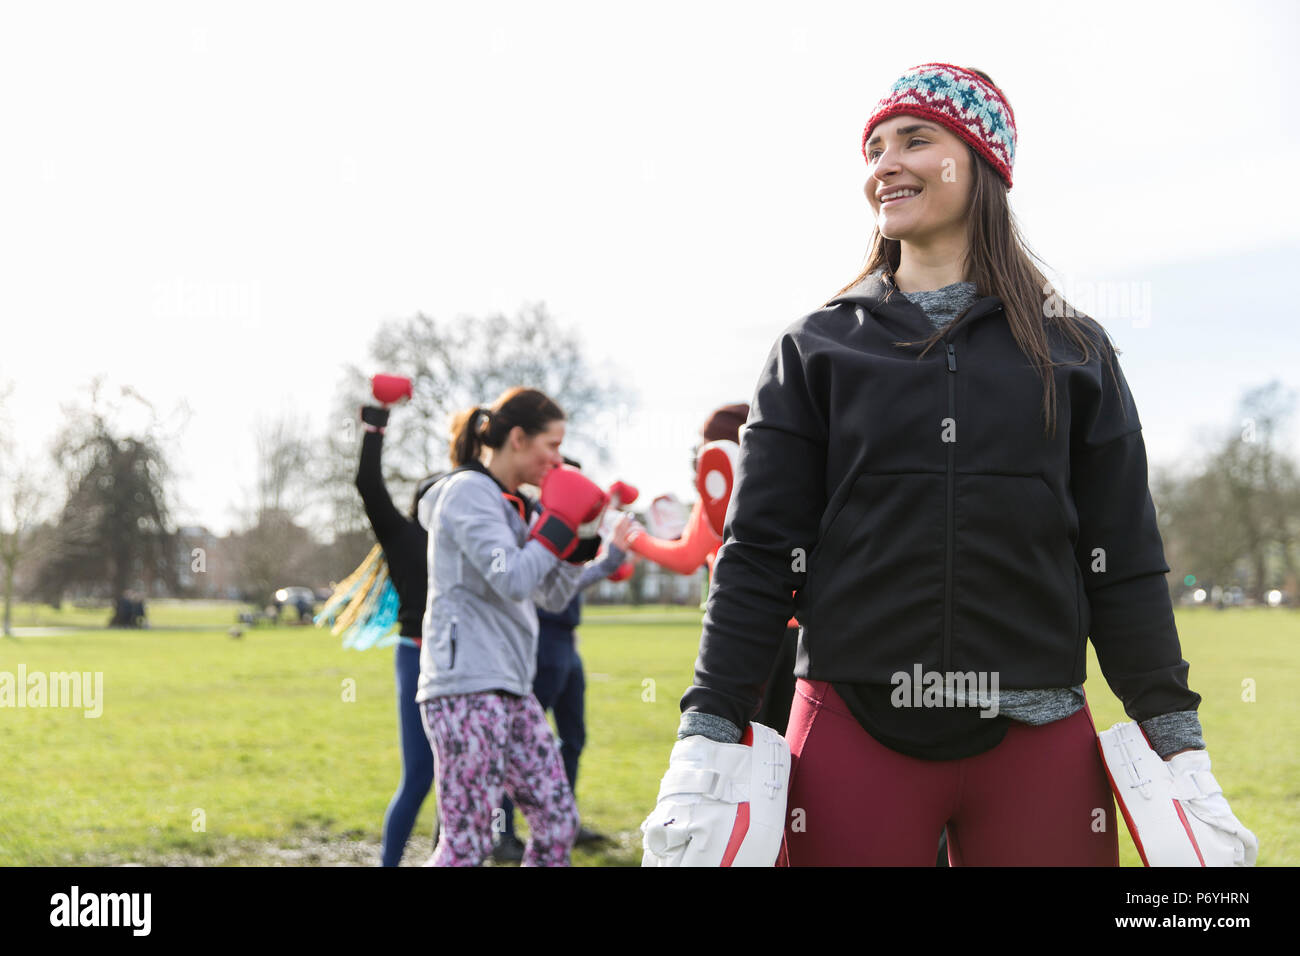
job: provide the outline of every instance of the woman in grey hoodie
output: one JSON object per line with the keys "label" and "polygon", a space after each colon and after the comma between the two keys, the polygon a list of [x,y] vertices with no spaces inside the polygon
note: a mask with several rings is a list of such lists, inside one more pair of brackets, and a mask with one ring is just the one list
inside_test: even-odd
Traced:
{"label": "woman in grey hoodie", "polygon": [[[603,491],[579,473],[562,467],[563,410],[540,391],[518,387],[507,391],[489,409],[481,406],[458,414],[453,421],[451,457],[455,469],[430,489],[420,501],[418,520],[429,531],[429,579],[417,699],[435,757],[441,836],[428,866],[476,866],[491,852],[493,814],[505,791],[521,809],[531,829],[523,865],[566,866],[579,819],[554,736],[532,691],[538,642],[536,605],[559,613],[578,591],[584,562],[594,557],[600,541],[594,529],[608,499]],[[523,483],[541,487],[541,509],[518,489]]]}

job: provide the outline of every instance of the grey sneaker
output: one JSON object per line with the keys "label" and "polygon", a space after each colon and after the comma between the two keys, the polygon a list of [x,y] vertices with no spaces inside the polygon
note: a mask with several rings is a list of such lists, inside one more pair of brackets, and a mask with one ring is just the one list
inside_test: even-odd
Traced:
{"label": "grey sneaker", "polygon": [[500,838],[495,844],[492,851],[492,857],[495,862],[521,862],[524,854],[524,844],[514,834],[502,834]]}
{"label": "grey sneaker", "polygon": [[608,841],[608,837],[598,832],[591,830],[584,826],[581,826],[576,836],[574,843],[575,845],[603,843]]}

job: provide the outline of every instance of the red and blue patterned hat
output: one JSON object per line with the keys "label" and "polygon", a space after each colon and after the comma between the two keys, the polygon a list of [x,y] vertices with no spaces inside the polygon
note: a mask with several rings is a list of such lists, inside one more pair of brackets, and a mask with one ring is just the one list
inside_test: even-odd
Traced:
{"label": "red and blue patterned hat", "polygon": [[866,144],[873,128],[888,118],[899,115],[923,116],[941,124],[970,144],[995,168],[1010,189],[1016,142],[1016,129],[1013,111],[999,89],[970,70],[944,63],[927,63],[909,69],[896,81],[877,105],[866,125],[862,139],[862,153],[866,159]]}

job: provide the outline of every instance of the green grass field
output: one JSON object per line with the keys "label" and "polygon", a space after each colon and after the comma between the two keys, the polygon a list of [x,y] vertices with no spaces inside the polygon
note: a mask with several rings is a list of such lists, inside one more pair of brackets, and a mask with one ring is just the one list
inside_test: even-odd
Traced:
{"label": "green grass field", "polygon": [[[237,605],[155,602],[150,605],[150,631],[103,630],[109,612],[24,606],[15,613],[14,626],[88,629],[0,639],[0,672],[103,672],[102,715],[90,718],[75,708],[0,708],[0,865],[106,864],[378,864],[382,816],[400,775],[391,649],[346,652],[327,631],[293,626],[254,628],[236,640],[227,634]],[[588,739],[577,788],[584,823],[614,838],[600,851],[575,850],[576,865],[636,865],[640,859],[639,823],[652,807],[678,723],[678,698],[690,681],[702,616],[696,609],[586,607],[578,638],[588,680]],[[1300,700],[1296,695],[1300,617],[1286,610],[1178,610],[1178,624],[1217,776],[1238,816],[1261,839],[1260,866],[1300,863],[1296,811],[1300,801]],[[1099,730],[1126,717],[1104,683],[1094,657],[1090,661],[1090,702]],[[422,863],[428,856],[434,813],[432,797],[422,810],[403,865]],[[1140,865],[1127,833],[1121,832],[1122,864]],[[1243,681],[1253,681],[1255,701],[1243,701]]]}

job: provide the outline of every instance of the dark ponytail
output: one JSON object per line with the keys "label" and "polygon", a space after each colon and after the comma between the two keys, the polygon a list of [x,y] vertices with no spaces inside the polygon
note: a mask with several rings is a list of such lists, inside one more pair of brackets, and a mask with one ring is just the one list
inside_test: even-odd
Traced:
{"label": "dark ponytail", "polygon": [[545,430],[552,421],[565,419],[565,415],[559,406],[545,394],[537,390],[516,386],[503,393],[491,407],[479,406],[457,413],[452,420],[450,455],[453,466],[458,467],[472,461],[477,461],[484,447],[501,449],[514,426],[520,426],[528,436],[532,436]]}
{"label": "dark ponytail", "polygon": [[478,460],[483,441],[483,433],[490,424],[490,411],[479,405],[472,409],[458,413],[454,416],[451,427],[451,439],[450,456],[453,466],[458,467],[470,461]]}

